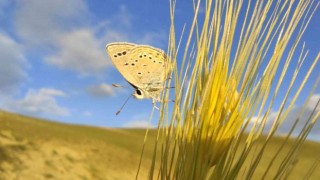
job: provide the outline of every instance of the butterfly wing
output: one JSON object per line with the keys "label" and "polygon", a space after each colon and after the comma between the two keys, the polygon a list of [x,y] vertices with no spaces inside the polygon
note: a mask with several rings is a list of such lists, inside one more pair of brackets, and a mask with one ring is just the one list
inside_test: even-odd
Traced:
{"label": "butterfly wing", "polygon": [[139,45],[130,50],[130,55],[129,64],[131,65],[132,71],[132,75],[137,82],[140,82],[136,86],[146,91],[148,95],[154,98],[158,98],[163,89],[163,85],[167,78],[167,76],[171,69],[170,65],[169,60],[166,55],[162,50],[149,46],[143,45]]}
{"label": "butterfly wing", "polygon": [[120,43],[111,43],[106,45],[106,50],[111,60],[115,66],[124,78],[128,81],[133,84],[135,84],[137,83],[136,78],[131,75],[131,71],[129,64],[130,51],[135,47],[138,45],[130,43],[122,42],[118,42]]}
{"label": "butterfly wing", "polygon": [[135,88],[139,88],[147,92],[151,97],[155,98],[159,96],[163,88],[164,83],[167,78],[167,76],[171,69],[169,61],[166,55],[162,50],[149,46],[143,45],[139,45],[128,43],[113,43],[106,46],[107,52],[111,59],[113,63],[126,80]]}

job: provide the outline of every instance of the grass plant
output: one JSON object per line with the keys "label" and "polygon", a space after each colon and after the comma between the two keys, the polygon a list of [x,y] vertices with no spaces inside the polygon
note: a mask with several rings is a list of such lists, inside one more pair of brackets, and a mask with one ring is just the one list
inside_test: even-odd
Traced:
{"label": "grass plant", "polygon": [[[319,118],[320,112],[316,110],[318,103],[304,123],[303,127],[288,149],[287,144],[301,119],[318,84],[320,78],[312,81],[310,75],[318,64],[320,53],[312,59],[306,55],[305,43],[301,43],[301,39],[311,19],[319,4],[311,0],[303,0],[299,1],[291,0],[265,1],[261,0],[253,1],[218,0],[194,1],[194,17],[191,24],[181,32],[189,32],[179,38],[176,37],[177,31],[175,25],[175,7],[178,2],[171,0],[170,5],[171,26],[168,48],[168,55],[173,63],[173,81],[169,80],[168,84],[174,83],[175,88],[174,93],[175,101],[172,106],[167,103],[163,103],[160,110],[159,121],[153,155],[153,159],[149,173],[149,179],[250,179],[258,175],[262,179],[285,179],[289,176],[297,162],[297,155],[309,132]],[[305,99],[303,107],[288,133],[267,162],[262,160],[268,153],[270,143],[281,125],[288,116],[301,94],[309,94]],[[313,89],[307,93],[303,88],[309,80],[314,83]],[[315,165],[305,170],[306,177],[311,173],[319,160],[315,156]],[[170,96],[170,91],[166,91],[163,95],[163,102],[167,102]],[[263,143],[259,145],[255,142],[263,136]],[[200,6],[203,10],[205,14],[199,15]],[[272,112],[276,112],[274,117],[270,118]],[[272,124],[270,128],[266,128],[267,123]],[[265,168],[259,169],[263,162]],[[158,157],[161,161],[157,165]],[[300,76],[303,81],[298,81]]]}

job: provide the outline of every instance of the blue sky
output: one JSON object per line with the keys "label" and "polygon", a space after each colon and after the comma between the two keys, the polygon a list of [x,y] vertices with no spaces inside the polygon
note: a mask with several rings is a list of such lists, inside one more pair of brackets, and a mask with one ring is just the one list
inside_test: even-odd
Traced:
{"label": "blue sky", "polygon": [[[118,89],[111,86],[112,83],[127,85],[125,81],[113,66],[107,56],[104,48],[107,43],[118,41],[125,41],[140,44],[147,44],[166,50],[170,22],[169,17],[169,1],[127,1],[111,0],[107,1],[63,0],[18,0],[14,1],[8,0],[0,0],[0,73],[5,76],[0,77],[0,108],[15,112],[58,121],[70,123],[117,127],[124,127],[145,126],[152,108],[152,104],[150,100],[137,101],[132,99],[127,104],[119,116],[114,116],[116,112],[128,96],[132,93],[133,89]],[[306,48],[310,50],[309,65],[320,49],[320,14],[318,10],[303,38],[306,43]],[[178,1],[176,13],[177,31],[180,31],[185,22],[190,25],[192,17],[192,1]],[[319,88],[313,98],[314,102],[319,95]],[[311,79],[316,80],[317,73],[313,73]],[[306,91],[311,89],[312,82],[307,85]],[[302,104],[296,104],[297,108]],[[303,98],[298,103],[302,103]]]}
{"label": "blue sky", "polygon": [[105,45],[110,42],[123,41],[152,45],[164,49],[167,44],[169,24],[169,10],[168,1],[140,1],[136,2],[130,1],[93,1],[73,0],[67,1],[61,0],[53,1],[49,0],[13,1],[6,1],[0,0],[0,44],[2,48],[0,58],[1,67],[0,72],[8,76],[1,78],[1,106],[5,109],[35,116],[71,123],[111,126],[124,126],[144,123],[148,118],[152,106],[149,100],[139,102],[131,100],[119,116],[115,116],[115,113],[133,89],[115,89],[109,85],[115,83],[127,85],[125,81],[112,65],[105,51]]}

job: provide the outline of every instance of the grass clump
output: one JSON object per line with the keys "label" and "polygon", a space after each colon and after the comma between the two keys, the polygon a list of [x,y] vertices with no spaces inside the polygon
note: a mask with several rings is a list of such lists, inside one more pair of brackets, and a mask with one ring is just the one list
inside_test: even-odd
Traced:
{"label": "grass clump", "polygon": [[[190,26],[189,33],[186,40],[176,42],[175,15],[176,1],[170,2],[171,25],[168,49],[168,56],[173,60],[174,68],[173,73],[175,89],[174,93],[175,101],[172,109],[167,103],[163,103],[160,112],[157,138],[154,149],[153,162],[150,168],[149,179],[231,179],[240,178],[249,179],[254,177],[280,179],[287,178],[298,162],[297,155],[304,141],[320,115],[316,105],[294,141],[288,147],[287,143],[303,116],[320,78],[314,81],[313,89],[306,93],[303,89],[319,61],[320,53],[312,59],[310,63],[305,63],[307,53],[300,41],[310,20],[319,5],[312,1],[307,0],[297,1],[264,1],[260,0],[247,2],[230,0],[226,1],[199,0],[194,3],[194,18]],[[305,103],[291,128],[270,158],[269,162],[262,161],[270,143],[294,106],[301,93],[310,95],[305,98]],[[166,91],[163,96],[163,102],[168,101],[170,94]],[[302,79],[297,88],[293,88],[298,81],[298,76]],[[257,140],[263,136],[263,142],[257,145]],[[256,170],[264,162],[264,169]],[[200,7],[204,9],[204,13],[199,15]],[[300,71],[301,67],[307,70],[304,74]],[[274,117],[270,118],[272,112],[276,112]],[[266,124],[272,124],[267,130]],[[158,156],[161,163],[156,163]]]}

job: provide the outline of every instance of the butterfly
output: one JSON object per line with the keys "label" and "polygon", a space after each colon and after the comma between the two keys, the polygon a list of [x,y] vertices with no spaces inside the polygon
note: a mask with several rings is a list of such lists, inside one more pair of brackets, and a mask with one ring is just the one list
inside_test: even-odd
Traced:
{"label": "butterfly", "polygon": [[114,43],[106,44],[106,50],[111,60],[117,69],[126,80],[136,91],[132,94],[136,99],[146,99],[150,98],[153,100],[153,104],[160,101],[160,95],[164,88],[164,84],[167,79],[169,74],[171,71],[171,64],[166,54],[160,49],[156,48],[146,45],[139,45],[131,43],[121,42]]}

